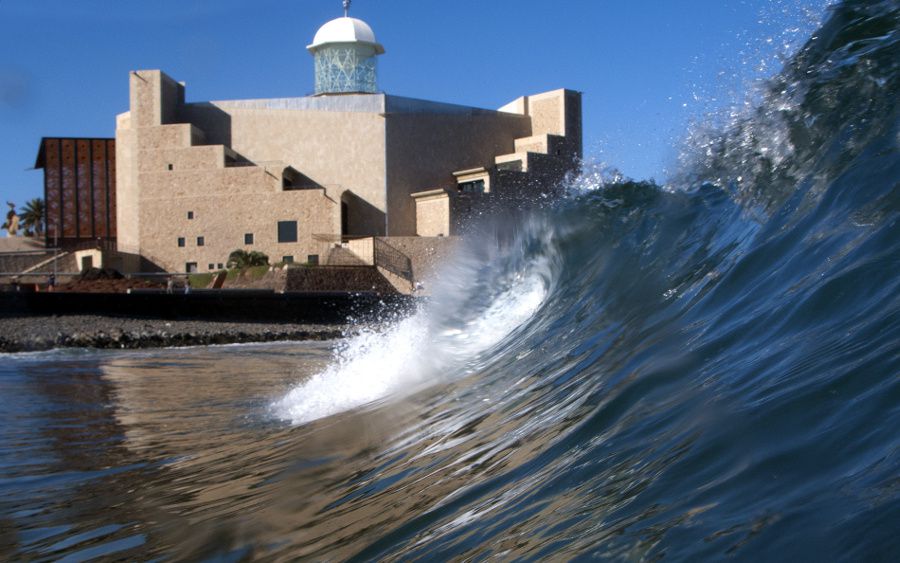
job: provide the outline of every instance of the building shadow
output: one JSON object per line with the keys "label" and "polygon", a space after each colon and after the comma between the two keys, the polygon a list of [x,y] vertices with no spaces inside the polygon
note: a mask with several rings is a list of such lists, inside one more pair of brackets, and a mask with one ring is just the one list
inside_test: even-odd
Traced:
{"label": "building shadow", "polygon": [[385,236],[385,226],[386,214],[350,190],[345,190],[341,196],[341,214],[342,236]]}

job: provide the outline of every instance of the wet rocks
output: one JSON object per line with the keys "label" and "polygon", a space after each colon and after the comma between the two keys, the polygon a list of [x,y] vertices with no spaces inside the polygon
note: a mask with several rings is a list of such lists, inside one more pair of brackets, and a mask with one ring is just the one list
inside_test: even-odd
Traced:
{"label": "wet rocks", "polygon": [[326,340],[340,338],[346,335],[350,327],[343,325],[278,324],[162,320],[80,315],[74,316],[42,316],[0,317],[0,353],[46,350],[56,348],[130,349],[279,341],[302,340]]}

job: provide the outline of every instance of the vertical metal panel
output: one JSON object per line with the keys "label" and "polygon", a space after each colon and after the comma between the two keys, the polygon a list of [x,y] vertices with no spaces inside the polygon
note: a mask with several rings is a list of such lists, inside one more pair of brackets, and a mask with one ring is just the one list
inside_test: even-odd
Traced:
{"label": "vertical metal panel", "polygon": [[107,207],[108,203],[107,196],[106,151],[107,142],[103,140],[96,139],[91,141],[92,198],[93,204],[93,221],[95,230],[94,237],[105,238],[109,236],[107,214]]}
{"label": "vertical metal panel", "polygon": [[46,234],[48,243],[52,243],[53,236],[60,233],[61,219],[61,184],[60,161],[60,143],[58,139],[44,139],[45,165],[44,169],[46,214]]}
{"label": "vertical metal panel", "polygon": [[89,239],[94,238],[92,201],[92,186],[90,153],[91,145],[87,139],[77,139],[76,144],[76,151],[77,227],[78,237],[82,239]]}
{"label": "vertical metal panel", "polygon": [[76,200],[77,194],[77,181],[75,157],[75,141],[70,139],[61,140],[62,159],[62,237],[69,238],[77,238],[77,204]]}
{"label": "vertical metal panel", "polygon": [[109,237],[114,238],[117,236],[117,219],[116,196],[116,149],[114,140],[107,141],[107,155],[106,159],[107,167],[107,177],[108,217],[107,223],[108,227]]}

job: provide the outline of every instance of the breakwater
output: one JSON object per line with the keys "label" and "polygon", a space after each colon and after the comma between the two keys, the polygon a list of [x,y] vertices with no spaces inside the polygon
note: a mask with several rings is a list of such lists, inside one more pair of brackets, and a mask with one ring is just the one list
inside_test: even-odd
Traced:
{"label": "breakwater", "polygon": [[379,317],[389,310],[403,309],[412,306],[412,298],[398,295],[382,295],[371,292],[277,292],[269,290],[196,290],[189,293],[167,293],[163,290],[142,290],[128,293],[16,292],[0,292],[0,311],[9,314],[46,315],[94,314],[166,319],[225,320],[229,321],[343,323],[349,318],[364,320]]}

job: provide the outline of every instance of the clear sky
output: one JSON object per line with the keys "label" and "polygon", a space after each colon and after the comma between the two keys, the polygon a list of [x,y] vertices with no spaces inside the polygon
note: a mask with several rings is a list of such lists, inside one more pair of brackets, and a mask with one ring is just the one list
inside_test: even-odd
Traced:
{"label": "clear sky", "polygon": [[[780,66],[778,56],[804,42],[824,15],[828,0],[452,0],[354,0],[350,15],[366,20],[388,52],[379,59],[379,87],[386,93],[495,109],[520,96],[563,87],[584,92],[584,149],[588,158],[614,167],[634,178],[664,180],[677,155],[678,142],[690,121],[723,106],[743,100],[751,80],[773,74]],[[320,25],[341,14],[341,0],[0,0],[0,203],[42,196],[42,171],[31,171],[41,136],[114,136],[115,115],[128,110],[128,70],[160,68],[177,80],[187,82],[187,101],[290,97],[310,94],[313,88],[313,60],[305,49]]]}

